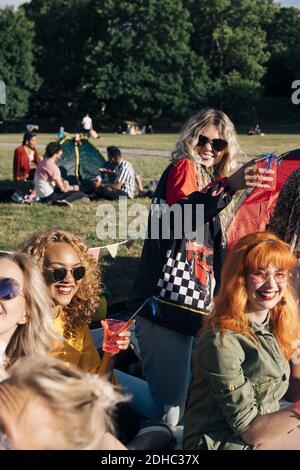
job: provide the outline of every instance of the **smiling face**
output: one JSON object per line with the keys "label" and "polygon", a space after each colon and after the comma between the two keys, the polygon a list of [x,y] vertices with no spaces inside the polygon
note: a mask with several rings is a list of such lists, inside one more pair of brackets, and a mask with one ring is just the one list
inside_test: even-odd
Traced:
{"label": "smiling face", "polygon": [[267,314],[269,310],[273,308],[283,297],[287,284],[287,272],[273,265],[269,265],[268,268],[259,268],[254,272],[246,275],[246,287],[248,299],[247,302],[247,310],[252,313],[257,313],[262,312],[262,314]]}
{"label": "smiling face", "polygon": [[[7,345],[9,342],[18,325],[26,323],[27,319],[26,314],[26,305],[23,290],[21,293],[11,300],[0,300],[0,341]],[[17,264],[8,258],[0,258],[0,279],[9,278],[16,280],[22,289],[24,288],[24,276],[21,270]]]}
{"label": "smiling face", "polygon": [[[203,146],[198,145],[194,148],[200,157],[201,164],[207,167],[210,167],[219,163],[222,158],[224,154],[224,151],[217,151],[213,150],[212,145],[209,141]],[[200,131],[200,135],[204,136],[210,139],[210,140],[215,139],[223,139],[218,130],[215,126],[212,125]]]}
{"label": "smiling face", "polygon": [[52,270],[56,268],[64,268],[68,270],[66,277],[62,281],[58,282],[54,281],[50,282],[47,276],[48,290],[55,304],[63,307],[69,305],[71,301],[78,289],[82,280],[76,281],[73,277],[71,270],[76,267],[81,265],[80,259],[77,253],[70,244],[61,242],[55,242],[49,245],[45,251],[44,264],[44,268]]}

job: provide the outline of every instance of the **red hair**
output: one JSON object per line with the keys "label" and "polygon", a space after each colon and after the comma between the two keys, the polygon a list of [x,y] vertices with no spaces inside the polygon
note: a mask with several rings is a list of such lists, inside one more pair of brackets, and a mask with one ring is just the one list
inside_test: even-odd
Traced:
{"label": "red hair", "polygon": [[[257,232],[243,237],[228,255],[222,273],[221,289],[215,300],[215,306],[213,312],[207,319],[204,328],[220,329],[223,334],[225,329],[245,335],[253,340],[257,341],[247,315],[247,307],[246,274],[261,269],[267,269],[271,264],[280,269],[291,271],[296,263],[296,259],[288,245],[269,232]],[[295,293],[289,278],[284,294],[280,302],[270,310],[270,317],[273,323],[273,333],[285,357],[289,359],[294,351],[293,341],[300,338],[300,327],[298,306]]]}

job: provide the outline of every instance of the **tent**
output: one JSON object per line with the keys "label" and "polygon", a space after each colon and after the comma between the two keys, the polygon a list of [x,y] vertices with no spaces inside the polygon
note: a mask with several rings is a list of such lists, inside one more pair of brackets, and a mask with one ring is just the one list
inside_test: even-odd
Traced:
{"label": "tent", "polygon": [[253,232],[265,230],[268,223],[274,211],[279,193],[288,177],[296,168],[300,167],[300,149],[296,149],[282,154],[277,158],[280,162],[277,168],[277,172],[276,187],[274,191],[268,191],[256,188],[245,190],[240,199],[233,218],[227,229],[226,236],[228,249],[230,249],[239,239],[248,234]]}
{"label": "tent", "polygon": [[63,153],[58,163],[63,178],[69,181],[70,184],[80,184],[83,189],[87,191],[91,189],[91,183],[95,176],[99,174],[99,169],[107,166],[107,162],[99,151],[87,138],[83,137],[78,138],[73,136],[68,135],[61,140],[60,142],[63,148]]}

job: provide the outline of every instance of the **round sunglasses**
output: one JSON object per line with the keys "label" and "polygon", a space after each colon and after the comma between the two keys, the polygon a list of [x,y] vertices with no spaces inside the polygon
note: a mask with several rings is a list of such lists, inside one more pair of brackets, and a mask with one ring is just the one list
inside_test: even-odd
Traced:
{"label": "round sunglasses", "polygon": [[210,143],[214,151],[222,151],[226,149],[228,145],[228,142],[222,139],[210,139],[207,137],[203,135],[199,135],[198,142],[198,144],[197,145],[201,147],[205,146],[208,143]]}
{"label": "round sunglasses", "polygon": [[85,276],[86,270],[87,269],[83,266],[78,266],[73,268],[68,270],[68,269],[62,267],[60,268],[44,268],[44,272],[45,276],[47,282],[60,282],[64,280],[67,275],[68,272],[72,272],[71,273],[75,281],[77,281],[81,279]]}
{"label": "round sunglasses", "polygon": [[19,295],[20,295],[22,291],[22,287],[20,285],[18,281],[12,278],[4,278],[0,279],[0,300],[10,300],[15,298]]}

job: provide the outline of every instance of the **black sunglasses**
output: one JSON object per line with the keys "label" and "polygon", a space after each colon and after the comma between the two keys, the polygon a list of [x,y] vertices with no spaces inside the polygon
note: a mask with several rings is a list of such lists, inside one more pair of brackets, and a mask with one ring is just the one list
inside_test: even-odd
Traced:
{"label": "black sunglasses", "polygon": [[19,282],[12,278],[4,278],[0,279],[0,300],[9,300],[13,299],[19,295],[20,295],[22,291],[22,287],[20,286]]}
{"label": "black sunglasses", "polygon": [[77,281],[81,279],[85,276],[86,270],[84,266],[78,266],[69,270],[63,267],[59,268],[54,268],[52,269],[48,268],[44,268],[44,273],[46,281],[51,283],[52,282],[59,282],[63,280],[64,280],[67,275],[68,272],[71,272],[73,277],[75,281]]}
{"label": "black sunglasses", "polygon": [[208,143],[210,143],[214,151],[222,151],[226,149],[228,145],[228,142],[222,139],[210,139],[207,137],[203,135],[199,135],[198,142],[198,144],[197,145],[202,147],[206,145]]}

